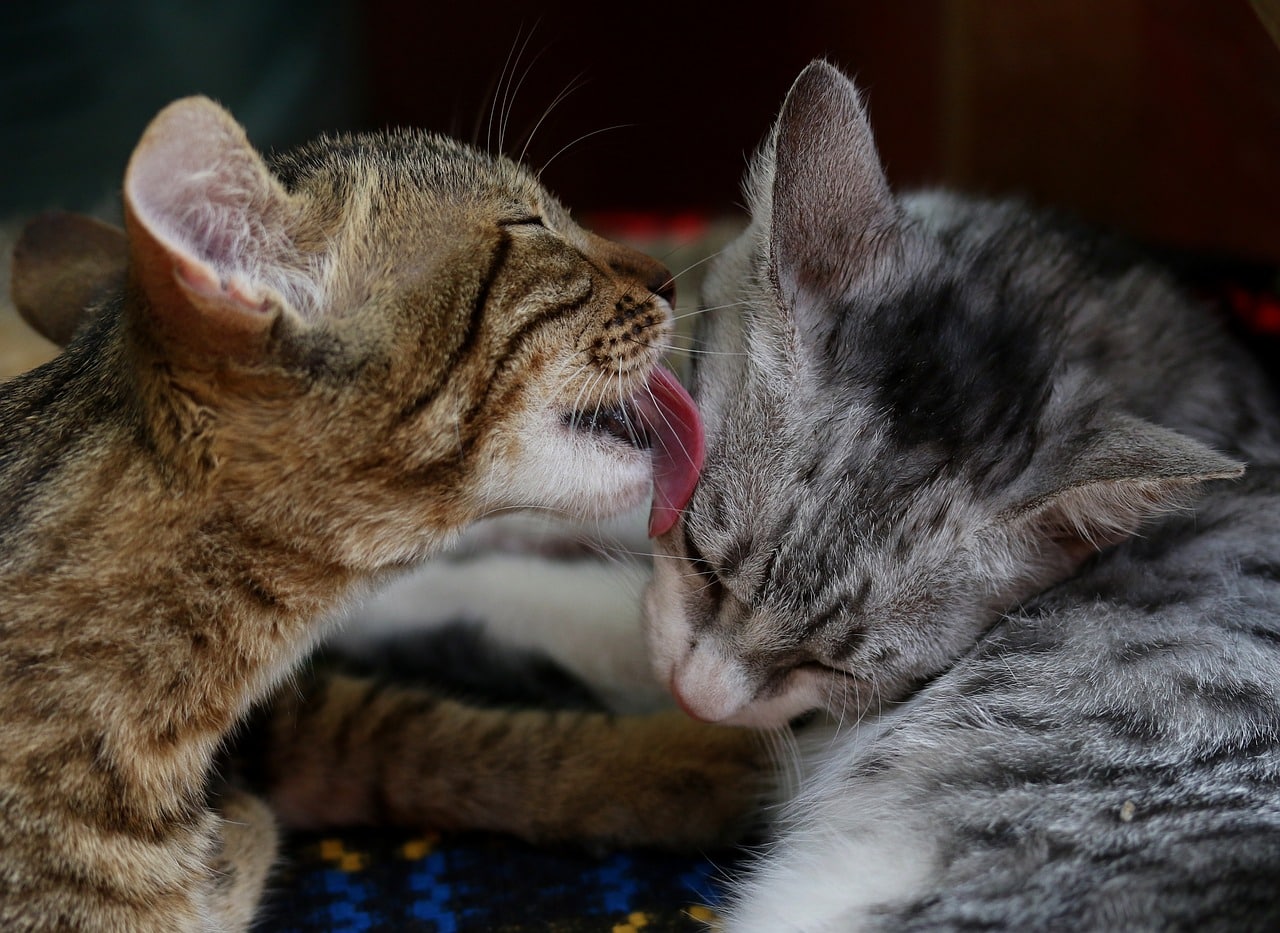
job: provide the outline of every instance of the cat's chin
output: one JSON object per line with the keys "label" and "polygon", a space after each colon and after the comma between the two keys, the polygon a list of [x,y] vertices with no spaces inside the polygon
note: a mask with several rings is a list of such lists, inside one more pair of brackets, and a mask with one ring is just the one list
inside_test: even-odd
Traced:
{"label": "cat's chin", "polygon": [[822,709],[824,705],[804,698],[786,697],[780,697],[754,702],[719,722],[720,725],[759,729],[770,729],[785,728],[799,719]]}
{"label": "cat's chin", "polygon": [[696,643],[693,648],[669,666],[658,665],[658,674],[681,709],[692,718],[710,723],[757,728],[784,727],[794,719],[823,707],[839,689],[832,679],[844,680],[843,676],[816,665],[805,665],[794,668],[766,686],[735,663],[720,656],[713,646]]}
{"label": "cat's chin", "polygon": [[671,371],[660,365],[652,368],[643,386],[615,405],[574,411],[562,416],[562,424],[569,433],[603,445],[648,451],[653,485],[653,500],[649,524],[649,535],[656,538],[673,527],[691,496],[700,476],[705,452],[705,439],[701,416],[691,397]]}
{"label": "cat's chin", "polygon": [[512,420],[498,441],[481,497],[488,511],[529,508],[556,511],[578,520],[611,517],[637,508],[653,495],[650,523],[651,536],[668,530],[691,495],[702,465],[704,441],[700,417],[690,397],[670,371],[656,365],[639,388],[613,404],[598,404],[567,410],[533,409]]}
{"label": "cat's chin", "polygon": [[540,416],[527,417],[513,432],[519,438],[518,449],[504,451],[504,456],[492,464],[483,498],[489,511],[524,509],[558,512],[579,520],[608,517],[637,508],[647,501],[652,489],[652,463],[650,451],[637,439],[626,436],[625,429],[607,415],[597,415],[594,426],[571,424],[568,416],[547,411]]}
{"label": "cat's chin", "polygon": [[785,687],[781,693],[766,697],[757,696],[744,704],[728,711],[717,703],[716,698],[707,692],[705,682],[692,692],[682,689],[676,676],[670,680],[671,691],[678,705],[693,718],[722,725],[763,729],[782,728],[801,717],[825,707],[825,700],[829,691],[828,678],[807,670],[799,669],[787,674]]}

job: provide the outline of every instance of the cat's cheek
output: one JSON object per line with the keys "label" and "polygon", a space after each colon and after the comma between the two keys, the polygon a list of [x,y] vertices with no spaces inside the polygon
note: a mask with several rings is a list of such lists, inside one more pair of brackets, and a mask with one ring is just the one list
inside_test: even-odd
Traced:
{"label": "cat's cheek", "polygon": [[657,681],[665,687],[670,681],[671,672],[678,656],[678,647],[689,641],[688,624],[684,617],[677,588],[679,580],[676,570],[677,562],[661,555],[663,540],[673,534],[670,532],[654,541],[655,548],[660,552],[655,555],[652,575],[643,595],[643,630],[653,671]]}

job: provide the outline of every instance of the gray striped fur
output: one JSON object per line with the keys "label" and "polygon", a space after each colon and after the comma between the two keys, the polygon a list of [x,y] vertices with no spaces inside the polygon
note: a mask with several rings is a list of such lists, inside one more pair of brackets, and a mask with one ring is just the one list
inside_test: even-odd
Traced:
{"label": "gray striped fur", "polygon": [[1122,246],[1012,204],[989,204],[936,193],[899,198],[888,192],[857,92],[833,67],[815,62],[798,79],[748,181],[754,222],[708,278],[694,393],[708,422],[707,470],[681,524],[664,538],[648,600],[649,634],[658,669],[690,711],[706,719],[771,727],[818,707],[830,718],[803,742],[798,787],[779,816],[774,841],[742,882],[727,921],[729,931],[1264,929],[1280,928],[1280,427],[1265,378],[1204,308]]}

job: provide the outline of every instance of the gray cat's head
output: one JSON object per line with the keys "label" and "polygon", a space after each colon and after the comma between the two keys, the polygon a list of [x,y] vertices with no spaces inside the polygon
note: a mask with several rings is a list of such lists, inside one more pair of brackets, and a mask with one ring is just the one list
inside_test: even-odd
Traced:
{"label": "gray cat's head", "polygon": [[855,87],[831,66],[815,62],[800,75],[747,179],[753,224],[713,269],[706,292],[694,391],[708,429],[704,475],[680,523],[660,539],[655,578],[646,600],[650,640],[659,675],[690,714],[708,720],[771,726],[819,706],[851,713],[896,696],[950,664],[1003,612],[1069,574],[1098,549],[1119,541],[1155,513],[1181,504],[1203,480],[1238,475],[1240,467],[1197,442],[1110,404],[1107,388],[1069,348],[1080,336],[1059,288],[1070,257],[1058,256],[1053,268],[1022,272],[1017,242],[988,236],[1008,208],[981,208],[960,226],[937,219],[951,209],[944,197],[901,201],[889,191]]}

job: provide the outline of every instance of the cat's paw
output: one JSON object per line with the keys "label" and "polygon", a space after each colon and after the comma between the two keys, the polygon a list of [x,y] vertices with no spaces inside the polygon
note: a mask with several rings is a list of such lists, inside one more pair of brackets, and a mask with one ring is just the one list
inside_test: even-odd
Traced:
{"label": "cat's paw", "polygon": [[259,798],[243,790],[227,787],[219,793],[216,800],[221,822],[219,835],[220,846],[213,863],[213,882],[208,893],[208,911],[228,930],[248,929],[260,901],[277,854],[278,836],[275,819],[267,804]]}
{"label": "cat's paw", "polygon": [[699,723],[675,712],[641,717],[622,717],[609,721],[609,734],[582,761],[575,817],[565,818],[562,826],[534,825],[534,835],[571,835],[594,847],[637,846],[700,850],[736,842],[758,824],[763,804],[770,798],[776,781],[767,742],[755,731]]}

